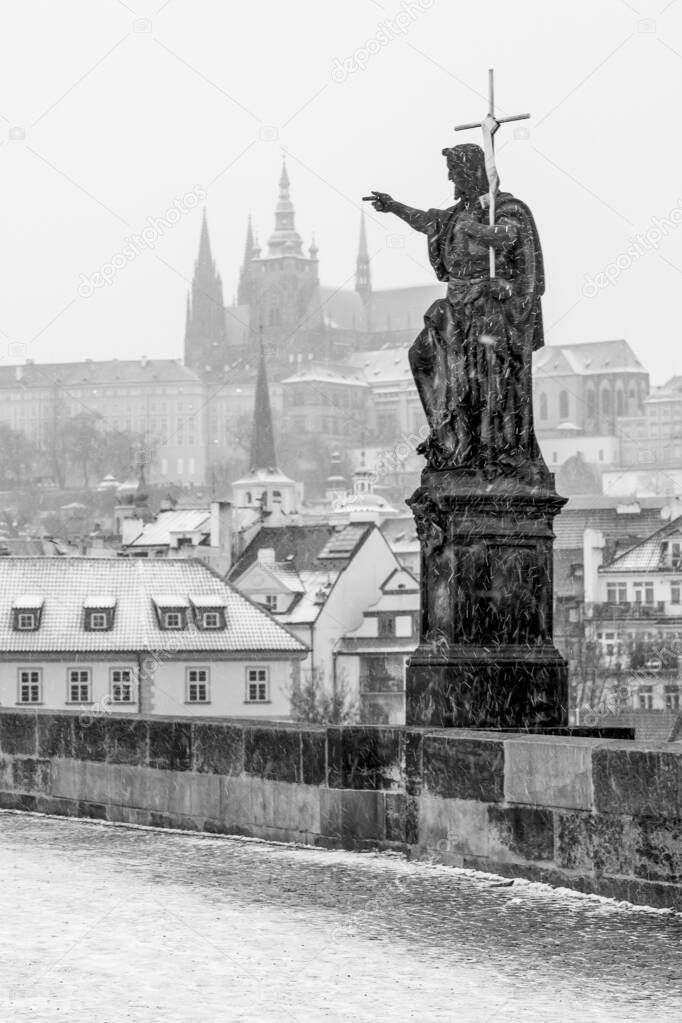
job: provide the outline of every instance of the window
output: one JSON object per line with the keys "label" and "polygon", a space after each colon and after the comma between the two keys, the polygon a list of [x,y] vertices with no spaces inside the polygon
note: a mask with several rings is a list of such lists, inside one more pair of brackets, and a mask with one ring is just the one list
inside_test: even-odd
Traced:
{"label": "window", "polygon": [[671,583],[671,603],[676,604],[680,604],[681,600],[682,592],[682,584],[678,581]]}
{"label": "window", "polygon": [[569,416],[569,402],[568,391],[562,390],[559,395],[559,418],[563,421],[567,420]]}
{"label": "window", "polygon": [[132,669],[111,669],[111,700],[115,703],[129,703],[133,702],[133,692]]}
{"label": "window", "polygon": [[108,615],[104,612],[96,612],[92,611],[89,616],[89,628],[92,630],[108,630]]}
{"label": "window", "polygon": [[17,616],[17,629],[21,631],[31,631],[35,629],[36,625],[36,615],[32,612],[20,612]]}
{"label": "window", "polygon": [[191,703],[209,703],[209,668],[187,668],[187,683],[186,702]]}
{"label": "window", "polygon": [[547,420],[548,416],[548,406],[547,395],[545,392],[541,392],[540,397],[539,408],[540,420]]}
{"label": "window", "polygon": [[607,603],[625,603],[627,600],[627,584],[623,583],[607,583]]}
{"label": "window", "polygon": [[174,612],[164,612],[163,619],[163,627],[166,629],[183,629],[183,616],[181,612],[172,611]]}
{"label": "window", "polygon": [[278,602],[278,598],[276,594],[265,594],[265,604],[268,609],[273,611],[277,610]]}
{"label": "window", "polygon": [[42,694],[42,669],[19,669],[18,702],[24,704],[36,704],[41,702]]}
{"label": "window", "polygon": [[679,688],[675,686],[666,687],[665,696],[665,708],[669,711],[680,711],[680,697]]}
{"label": "window", "polygon": [[382,638],[391,637],[395,636],[396,632],[396,624],[395,617],[391,615],[380,614],[378,617],[378,636]]}
{"label": "window", "polygon": [[594,418],[596,413],[596,398],[595,391],[591,388],[586,391],[586,400],[587,418],[590,419]]}
{"label": "window", "polygon": [[68,687],[67,702],[72,703],[87,703],[91,702],[91,682],[90,669],[70,669],[68,672]]}
{"label": "window", "polygon": [[269,702],[269,688],[268,669],[262,667],[258,668],[247,668],[246,702],[250,703],[259,702]]}
{"label": "window", "polygon": [[601,401],[602,413],[606,415],[610,414],[611,410],[611,392],[606,388],[602,390],[601,397]]}
{"label": "window", "polygon": [[653,686],[643,686],[639,688],[638,701],[640,710],[649,710],[653,708]]}
{"label": "window", "polygon": [[207,611],[203,613],[202,622],[204,629],[217,629],[221,627],[221,615],[216,611]]}

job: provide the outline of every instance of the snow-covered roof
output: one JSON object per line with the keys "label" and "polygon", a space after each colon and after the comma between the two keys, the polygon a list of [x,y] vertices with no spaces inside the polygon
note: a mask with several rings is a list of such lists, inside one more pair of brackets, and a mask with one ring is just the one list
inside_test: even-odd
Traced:
{"label": "snow-covered roof", "polygon": [[[190,559],[173,559],[15,558],[0,560],[0,649],[5,653],[156,650],[237,653],[271,652],[282,655],[298,655],[305,652],[305,646],[269,614],[215,575],[201,562]],[[186,628],[172,631],[161,629],[155,607],[189,606],[190,601],[196,605],[206,603],[225,608],[226,628],[208,631],[198,628],[189,613]],[[84,628],[83,607],[91,594],[107,593],[116,603],[112,629],[89,631]],[[40,628],[31,632],[14,630],[12,610],[16,600],[37,599],[43,607]]]}
{"label": "snow-covered roof", "polygon": [[127,547],[169,546],[171,542],[171,534],[177,534],[201,532],[210,533],[210,512],[205,508],[186,508],[161,511],[155,520],[145,524],[140,533]]}

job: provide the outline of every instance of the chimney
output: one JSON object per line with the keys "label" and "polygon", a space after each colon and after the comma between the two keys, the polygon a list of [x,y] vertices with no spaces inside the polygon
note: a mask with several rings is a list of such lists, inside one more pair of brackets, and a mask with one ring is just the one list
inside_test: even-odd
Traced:
{"label": "chimney", "polygon": [[598,569],[602,566],[605,541],[604,534],[600,531],[590,528],[586,528],[583,537],[584,590],[584,600],[586,604],[598,602],[599,589],[598,584]]}
{"label": "chimney", "polygon": [[210,503],[210,546],[221,551],[230,557],[232,545],[232,503],[224,500],[215,500]]}
{"label": "chimney", "polygon": [[258,562],[267,565],[275,565],[275,553],[274,548],[261,548],[258,552]]}
{"label": "chimney", "polygon": [[18,383],[22,380],[23,376],[23,367],[18,365],[15,368],[15,379]]}
{"label": "chimney", "polygon": [[126,546],[138,537],[142,531],[144,524],[143,520],[134,515],[129,517],[123,517],[119,519],[121,539],[122,546]]}
{"label": "chimney", "polygon": [[146,355],[143,355],[140,360],[140,364],[143,369],[147,368],[148,363],[148,359]]}

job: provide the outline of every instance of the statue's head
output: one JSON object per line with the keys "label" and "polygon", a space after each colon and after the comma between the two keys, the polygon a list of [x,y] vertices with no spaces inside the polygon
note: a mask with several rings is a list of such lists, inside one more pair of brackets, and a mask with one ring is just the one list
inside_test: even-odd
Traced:
{"label": "statue's head", "polygon": [[455,198],[476,199],[481,195],[488,192],[489,187],[483,150],[477,144],[461,144],[450,148],[443,149],[442,154],[446,157],[448,169],[448,177],[453,183],[455,187]]}

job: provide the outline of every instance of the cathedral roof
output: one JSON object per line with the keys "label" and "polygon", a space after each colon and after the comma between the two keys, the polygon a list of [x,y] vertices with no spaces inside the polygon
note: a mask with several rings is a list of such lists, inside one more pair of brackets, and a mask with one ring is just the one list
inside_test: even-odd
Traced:
{"label": "cathedral roof", "polygon": [[123,360],[115,359],[98,361],[90,360],[66,363],[27,363],[23,365],[0,365],[0,387],[32,386],[37,387],[59,384],[63,386],[162,383],[200,383],[198,375],[178,360],[168,359],[143,359]]}
{"label": "cathedral roof", "polygon": [[601,374],[628,371],[647,372],[626,340],[619,339],[566,345],[547,345],[538,352],[534,360],[534,373],[542,376],[565,372],[582,375]]}

